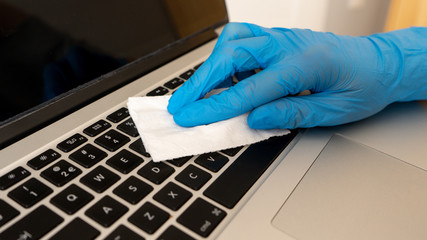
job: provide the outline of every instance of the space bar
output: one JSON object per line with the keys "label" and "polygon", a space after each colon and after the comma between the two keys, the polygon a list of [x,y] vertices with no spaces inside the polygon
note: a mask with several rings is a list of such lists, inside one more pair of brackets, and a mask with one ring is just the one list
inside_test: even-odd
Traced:
{"label": "space bar", "polygon": [[252,145],[244,152],[205,190],[203,194],[211,199],[228,208],[233,208],[237,203],[252,186],[282,151],[291,141],[295,136],[297,132],[292,132],[289,134],[281,137],[277,137],[261,142]]}

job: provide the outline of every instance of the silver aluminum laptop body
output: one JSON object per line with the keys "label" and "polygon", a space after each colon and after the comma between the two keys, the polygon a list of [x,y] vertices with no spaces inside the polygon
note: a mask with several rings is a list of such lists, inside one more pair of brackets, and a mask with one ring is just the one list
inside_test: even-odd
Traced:
{"label": "silver aluminum laptop body", "polygon": [[374,117],[355,123],[339,127],[311,129],[303,134],[290,152],[282,160],[221,235],[221,239],[234,239],[238,237],[252,239],[424,239],[426,235],[425,225],[427,220],[427,215],[425,206],[427,179],[426,173],[427,165],[426,159],[427,153],[426,145],[427,115],[425,102],[394,104]]}
{"label": "silver aluminum laptop body", "polygon": [[[146,239],[157,239],[172,225],[177,227],[188,236],[198,239],[300,239],[304,240],[319,239],[426,239],[427,209],[425,205],[427,198],[427,104],[423,102],[402,103],[394,104],[375,116],[359,122],[336,127],[301,130],[243,197],[233,208],[229,209],[203,195],[203,190],[215,180],[209,180],[202,190],[193,192],[190,200],[177,210],[171,210],[154,200],[153,195],[164,187],[165,183],[159,185],[153,184],[154,190],[136,205],[128,204],[112,191],[131,175],[149,183],[136,172],[144,165],[138,166],[127,175],[111,169],[122,178],[102,193],[98,194],[79,182],[80,178],[92,171],[73,163],[83,171],[80,175],[61,187],[55,187],[40,175],[40,171],[27,166],[28,161],[38,156],[47,149],[52,148],[59,152],[65,160],[71,155],[56,149],[57,144],[101,119],[105,119],[113,110],[124,107],[128,97],[145,95],[163,84],[204,61],[212,50],[216,40],[212,40],[114,91],[0,150],[0,177],[21,166],[30,172],[29,176],[5,190],[0,190],[0,198],[19,211],[18,215],[0,227],[0,234],[18,223],[40,205],[45,205],[64,220],[50,232],[42,236],[44,240],[53,237],[77,217],[81,219],[99,231],[96,239],[104,239],[121,224]],[[177,219],[196,198],[201,198],[225,211],[227,215],[206,238],[195,231],[184,226]],[[33,177],[39,179],[54,191],[30,208],[23,207],[7,196],[10,191]],[[107,194],[130,209],[108,228],[102,226],[84,213]],[[51,203],[51,199],[72,184],[77,184],[95,197],[72,216],[65,213]],[[148,233],[128,220],[145,202],[152,202],[172,216],[153,233]],[[216,178],[223,173],[224,169],[212,174]],[[229,166],[237,157],[229,157]],[[47,169],[56,163],[52,162],[41,170]],[[167,180],[175,181],[176,173]],[[149,158],[144,158],[143,164],[149,163]],[[115,154],[108,152],[109,156],[99,164]],[[209,227],[201,223],[200,228]],[[112,123],[114,128],[119,124]],[[95,145],[94,140],[88,140]]]}

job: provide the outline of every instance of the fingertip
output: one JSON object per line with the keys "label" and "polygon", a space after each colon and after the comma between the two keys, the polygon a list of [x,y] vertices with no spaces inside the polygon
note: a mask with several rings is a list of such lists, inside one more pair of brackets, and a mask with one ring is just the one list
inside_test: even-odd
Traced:
{"label": "fingertip", "polygon": [[181,112],[177,112],[173,115],[173,119],[176,124],[182,127],[193,127],[194,125],[188,117],[180,111]]}
{"label": "fingertip", "polygon": [[180,94],[177,90],[170,98],[168,102],[167,109],[168,112],[173,115],[182,107],[182,103],[181,103],[180,99],[183,99],[179,97]]}
{"label": "fingertip", "polygon": [[[209,61],[206,61],[191,77],[172,94],[168,102],[167,111],[172,114],[176,114],[182,108],[188,104],[198,100],[199,98],[203,96],[203,92],[209,90],[209,86],[205,86],[208,84],[199,80],[202,79],[206,79],[204,77],[206,73],[209,69],[206,69],[206,63]],[[199,77],[201,74],[203,77]]]}
{"label": "fingertip", "polygon": [[170,114],[174,115],[177,111],[176,108],[173,103],[169,102],[168,107],[167,105],[167,110]]}
{"label": "fingertip", "polygon": [[232,108],[228,108],[223,105],[221,101],[218,102],[218,95],[214,95],[206,99],[199,100],[193,103],[186,105],[173,114],[173,118],[176,124],[183,127],[192,127],[196,126],[209,124],[227,119],[242,114],[238,112],[236,115],[236,111]]}
{"label": "fingertip", "polygon": [[177,125],[181,126],[182,127],[193,127],[208,124],[216,121],[206,116],[206,111],[201,111],[198,103],[194,103],[184,107],[180,109],[173,115],[173,119]]}
{"label": "fingertip", "polygon": [[262,129],[259,124],[257,120],[252,113],[250,113],[247,118],[247,122],[248,126],[252,129]]}
{"label": "fingertip", "polygon": [[265,112],[262,108],[256,109],[254,109],[249,115],[247,121],[250,128],[255,129],[260,129],[262,130],[271,129],[278,128],[271,125],[271,117],[269,116],[270,114]]}

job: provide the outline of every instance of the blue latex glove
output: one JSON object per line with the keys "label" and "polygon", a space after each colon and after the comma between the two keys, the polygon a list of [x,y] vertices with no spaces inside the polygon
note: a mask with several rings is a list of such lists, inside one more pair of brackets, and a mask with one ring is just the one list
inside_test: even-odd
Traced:
{"label": "blue latex glove", "polygon": [[[211,55],[189,80],[172,95],[167,109],[173,115],[177,124],[187,127],[210,123],[230,118],[251,111],[248,118],[249,127],[260,129],[283,128],[306,128],[316,126],[328,126],[346,123],[362,119],[377,113],[392,102],[427,99],[427,28],[412,28],[364,37],[337,36],[331,33],[314,32],[309,30],[276,28],[268,29],[245,23],[231,23],[226,26]],[[254,69],[264,69],[242,81],[220,94],[202,99],[207,92],[227,82],[236,73]],[[305,90],[310,90],[312,94],[304,96],[296,95]]]}

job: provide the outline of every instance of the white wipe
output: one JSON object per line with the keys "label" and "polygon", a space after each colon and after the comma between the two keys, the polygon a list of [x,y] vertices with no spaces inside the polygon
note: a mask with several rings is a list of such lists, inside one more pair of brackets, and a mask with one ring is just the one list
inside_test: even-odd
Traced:
{"label": "white wipe", "polygon": [[167,107],[170,95],[165,96],[147,97],[133,97],[129,98],[127,103],[130,114],[136,126],[143,143],[147,151],[155,162],[177,158],[222,150],[250,144],[264,140],[274,136],[280,136],[288,134],[291,131],[278,129],[272,130],[255,130],[248,127],[247,120],[248,113],[234,118],[210,124],[188,128],[180,127],[174,122],[173,117],[167,110]]}

